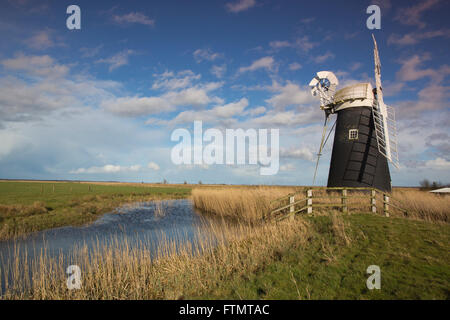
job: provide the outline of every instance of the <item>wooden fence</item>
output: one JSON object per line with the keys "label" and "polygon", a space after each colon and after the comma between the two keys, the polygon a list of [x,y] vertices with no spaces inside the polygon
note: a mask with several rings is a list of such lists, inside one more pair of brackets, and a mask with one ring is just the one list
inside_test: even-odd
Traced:
{"label": "wooden fence", "polygon": [[390,194],[373,188],[309,188],[305,190],[289,194],[271,202],[272,208],[265,218],[268,219],[274,218],[280,220],[288,217],[293,218],[296,214],[303,213],[311,215],[316,211],[320,211],[324,209],[337,209],[347,214],[350,210],[356,210],[359,212],[365,212],[376,213],[380,211],[389,218],[391,210],[397,210],[401,212],[405,215],[408,215],[407,211],[399,207],[393,200]]}

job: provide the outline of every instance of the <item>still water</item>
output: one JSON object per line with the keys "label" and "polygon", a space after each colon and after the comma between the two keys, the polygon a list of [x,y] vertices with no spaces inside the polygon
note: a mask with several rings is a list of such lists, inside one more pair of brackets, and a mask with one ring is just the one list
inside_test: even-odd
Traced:
{"label": "still water", "polygon": [[28,262],[41,254],[41,250],[45,249],[46,255],[55,257],[61,254],[66,257],[69,263],[71,259],[70,256],[74,249],[85,246],[91,249],[96,247],[100,244],[107,244],[112,241],[127,242],[129,247],[143,246],[151,251],[155,251],[161,241],[173,241],[179,243],[190,241],[194,245],[207,221],[195,211],[190,200],[165,200],[139,203],[118,208],[115,213],[106,214],[94,222],[86,226],[57,228],[31,234],[22,239],[0,241],[0,269],[11,263],[17,254],[22,255],[26,250]]}

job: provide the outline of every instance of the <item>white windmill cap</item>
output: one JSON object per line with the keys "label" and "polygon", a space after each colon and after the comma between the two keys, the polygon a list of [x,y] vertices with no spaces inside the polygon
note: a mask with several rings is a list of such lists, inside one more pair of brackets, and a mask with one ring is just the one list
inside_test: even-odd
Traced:
{"label": "white windmill cap", "polygon": [[330,84],[338,86],[339,82],[337,78],[333,72],[329,71],[321,71],[317,73],[317,77],[320,79],[325,79],[325,78],[329,80],[330,82]]}

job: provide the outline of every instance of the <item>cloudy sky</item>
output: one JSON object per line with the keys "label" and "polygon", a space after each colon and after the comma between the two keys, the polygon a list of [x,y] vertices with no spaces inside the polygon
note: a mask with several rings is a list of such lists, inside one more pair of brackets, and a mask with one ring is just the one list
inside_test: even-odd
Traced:
{"label": "cloudy sky", "polygon": [[[341,87],[354,82],[373,81],[372,31],[377,38],[382,64],[382,77],[386,103],[395,107],[398,122],[400,169],[391,168],[393,185],[416,185],[424,178],[450,183],[449,48],[450,24],[447,15],[450,10],[450,2],[443,0],[403,1],[283,1],[267,0],[149,1],[92,1],[0,0],[0,171],[1,178],[107,180],[156,182],[165,179],[170,182],[257,184],[311,184],[324,116],[317,100],[310,95],[307,85],[317,71],[331,70],[339,77]],[[203,120],[203,128],[280,128],[280,170],[276,176],[260,176],[258,166],[226,166],[222,165],[178,166],[172,163],[170,153],[175,143],[170,140],[171,133],[178,128],[192,129],[194,120]],[[381,7],[381,30],[368,30],[366,8],[374,3]],[[81,30],[68,30],[66,8],[75,3],[81,8]],[[319,166],[318,184],[326,185],[332,143],[328,144]]]}

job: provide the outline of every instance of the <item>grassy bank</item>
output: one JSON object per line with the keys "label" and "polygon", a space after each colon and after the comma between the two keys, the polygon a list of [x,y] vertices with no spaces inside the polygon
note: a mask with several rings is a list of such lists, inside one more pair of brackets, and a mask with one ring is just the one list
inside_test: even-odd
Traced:
{"label": "grassy bank", "polygon": [[[96,251],[88,262],[86,248],[76,251],[71,260],[83,265],[82,274],[82,289],[68,291],[64,271],[68,264],[61,258],[40,257],[46,267],[28,266],[33,272],[33,279],[18,278],[3,298],[36,299],[450,299],[450,276],[448,246],[450,239],[450,229],[448,225],[395,218],[388,218],[363,214],[344,216],[337,215],[297,218],[294,222],[284,221],[276,225],[212,227],[211,233],[220,239],[218,245],[212,246],[210,237],[206,233],[199,250],[193,250],[188,244],[175,253],[173,243],[163,242],[160,248],[158,257],[152,260],[148,249],[131,250],[128,244],[119,240],[113,245]],[[381,290],[367,290],[367,266],[376,264],[381,268]],[[12,262],[10,268],[2,271],[4,277],[25,266],[18,260]]]}
{"label": "grassy bank", "polygon": [[[319,213],[314,216],[299,216],[293,221],[285,220],[278,223],[248,223],[252,219],[238,217],[232,210],[240,210],[240,214],[253,210],[256,204],[263,208],[278,191],[247,188],[246,198],[237,198],[226,211],[223,206],[227,203],[216,193],[217,207],[214,211],[212,192],[201,194],[194,190],[193,197],[197,205],[210,205],[209,215],[223,211],[223,216],[232,216],[239,223],[215,222],[203,231],[198,246],[194,248],[188,243],[180,245],[162,239],[157,256],[153,258],[145,247],[131,250],[130,246],[119,239],[111,245],[100,244],[88,261],[87,248],[81,248],[75,251],[71,260],[83,265],[81,290],[67,290],[65,270],[68,263],[62,257],[52,258],[43,255],[33,264],[25,266],[18,258],[1,271],[3,278],[14,274],[14,270],[32,269],[33,279],[12,276],[15,281],[3,298],[46,299],[280,299],[450,299],[450,257],[449,253],[450,227],[435,209],[431,209],[416,216],[387,218],[380,215],[355,213],[346,215],[333,211]],[[381,290],[368,290],[366,286],[367,275],[366,270],[369,265],[378,265],[381,269]],[[222,192],[223,197],[228,197],[230,192]],[[256,209],[250,216],[258,214]]]}
{"label": "grassy bank", "polygon": [[[344,217],[321,216],[307,219],[311,228],[307,242],[289,243],[275,251],[267,253],[267,259],[261,267],[244,274],[235,274],[227,281],[222,282],[208,292],[192,296],[201,299],[302,299],[450,299],[450,257],[448,245],[450,240],[450,227],[446,225],[438,225],[425,222],[358,214]],[[366,284],[367,277],[366,270],[369,265],[378,265],[381,270],[381,290],[368,290]]]}
{"label": "grassy bank", "polygon": [[159,199],[170,199],[187,197],[190,193],[190,188],[174,187],[159,187],[136,184],[109,184],[50,182],[22,182],[0,181],[0,239],[6,239],[31,232],[69,225],[79,225],[96,220],[104,213],[109,212],[126,203]]}
{"label": "grassy bank", "polygon": [[[78,248],[68,260],[63,257],[50,257],[43,253],[31,264],[24,263],[18,256],[0,271],[0,276],[14,279],[7,292],[3,292],[3,298],[22,299],[450,299],[450,226],[448,222],[448,198],[438,197],[430,199],[426,193],[421,201],[416,194],[399,199],[409,205],[410,215],[386,218],[380,215],[359,213],[343,214],[336,211],[317,212],[314,216],[299,215],[295,220],[284,220],[278,223],[253,223],[270,204],[270,200],[286,193],[285,188],[242,188],[235,193],[236,188],[201,188],[202,192],[193,189],[193,198],[196,206],[206,208],[209,214],[233,218],[234,224],[215,219],[208,228],[203,229],[197,247],[189,243],[179,244],[162,239],[155,257],[144,246],[132,248],[120,238],[111,244],[100,244],[89,256],[86,248]],[[67,290],[65,269],[69,265],[69,260],[83,266],[81,275],[82,285],[80,290]],[[371,265],[378,265],[381,270],[381,290],[368,290],[366,268]],[[19,270],[32,270],[32,278],[17,276]],[[436,200],[438,204],[427,207],[425,201]]]}

